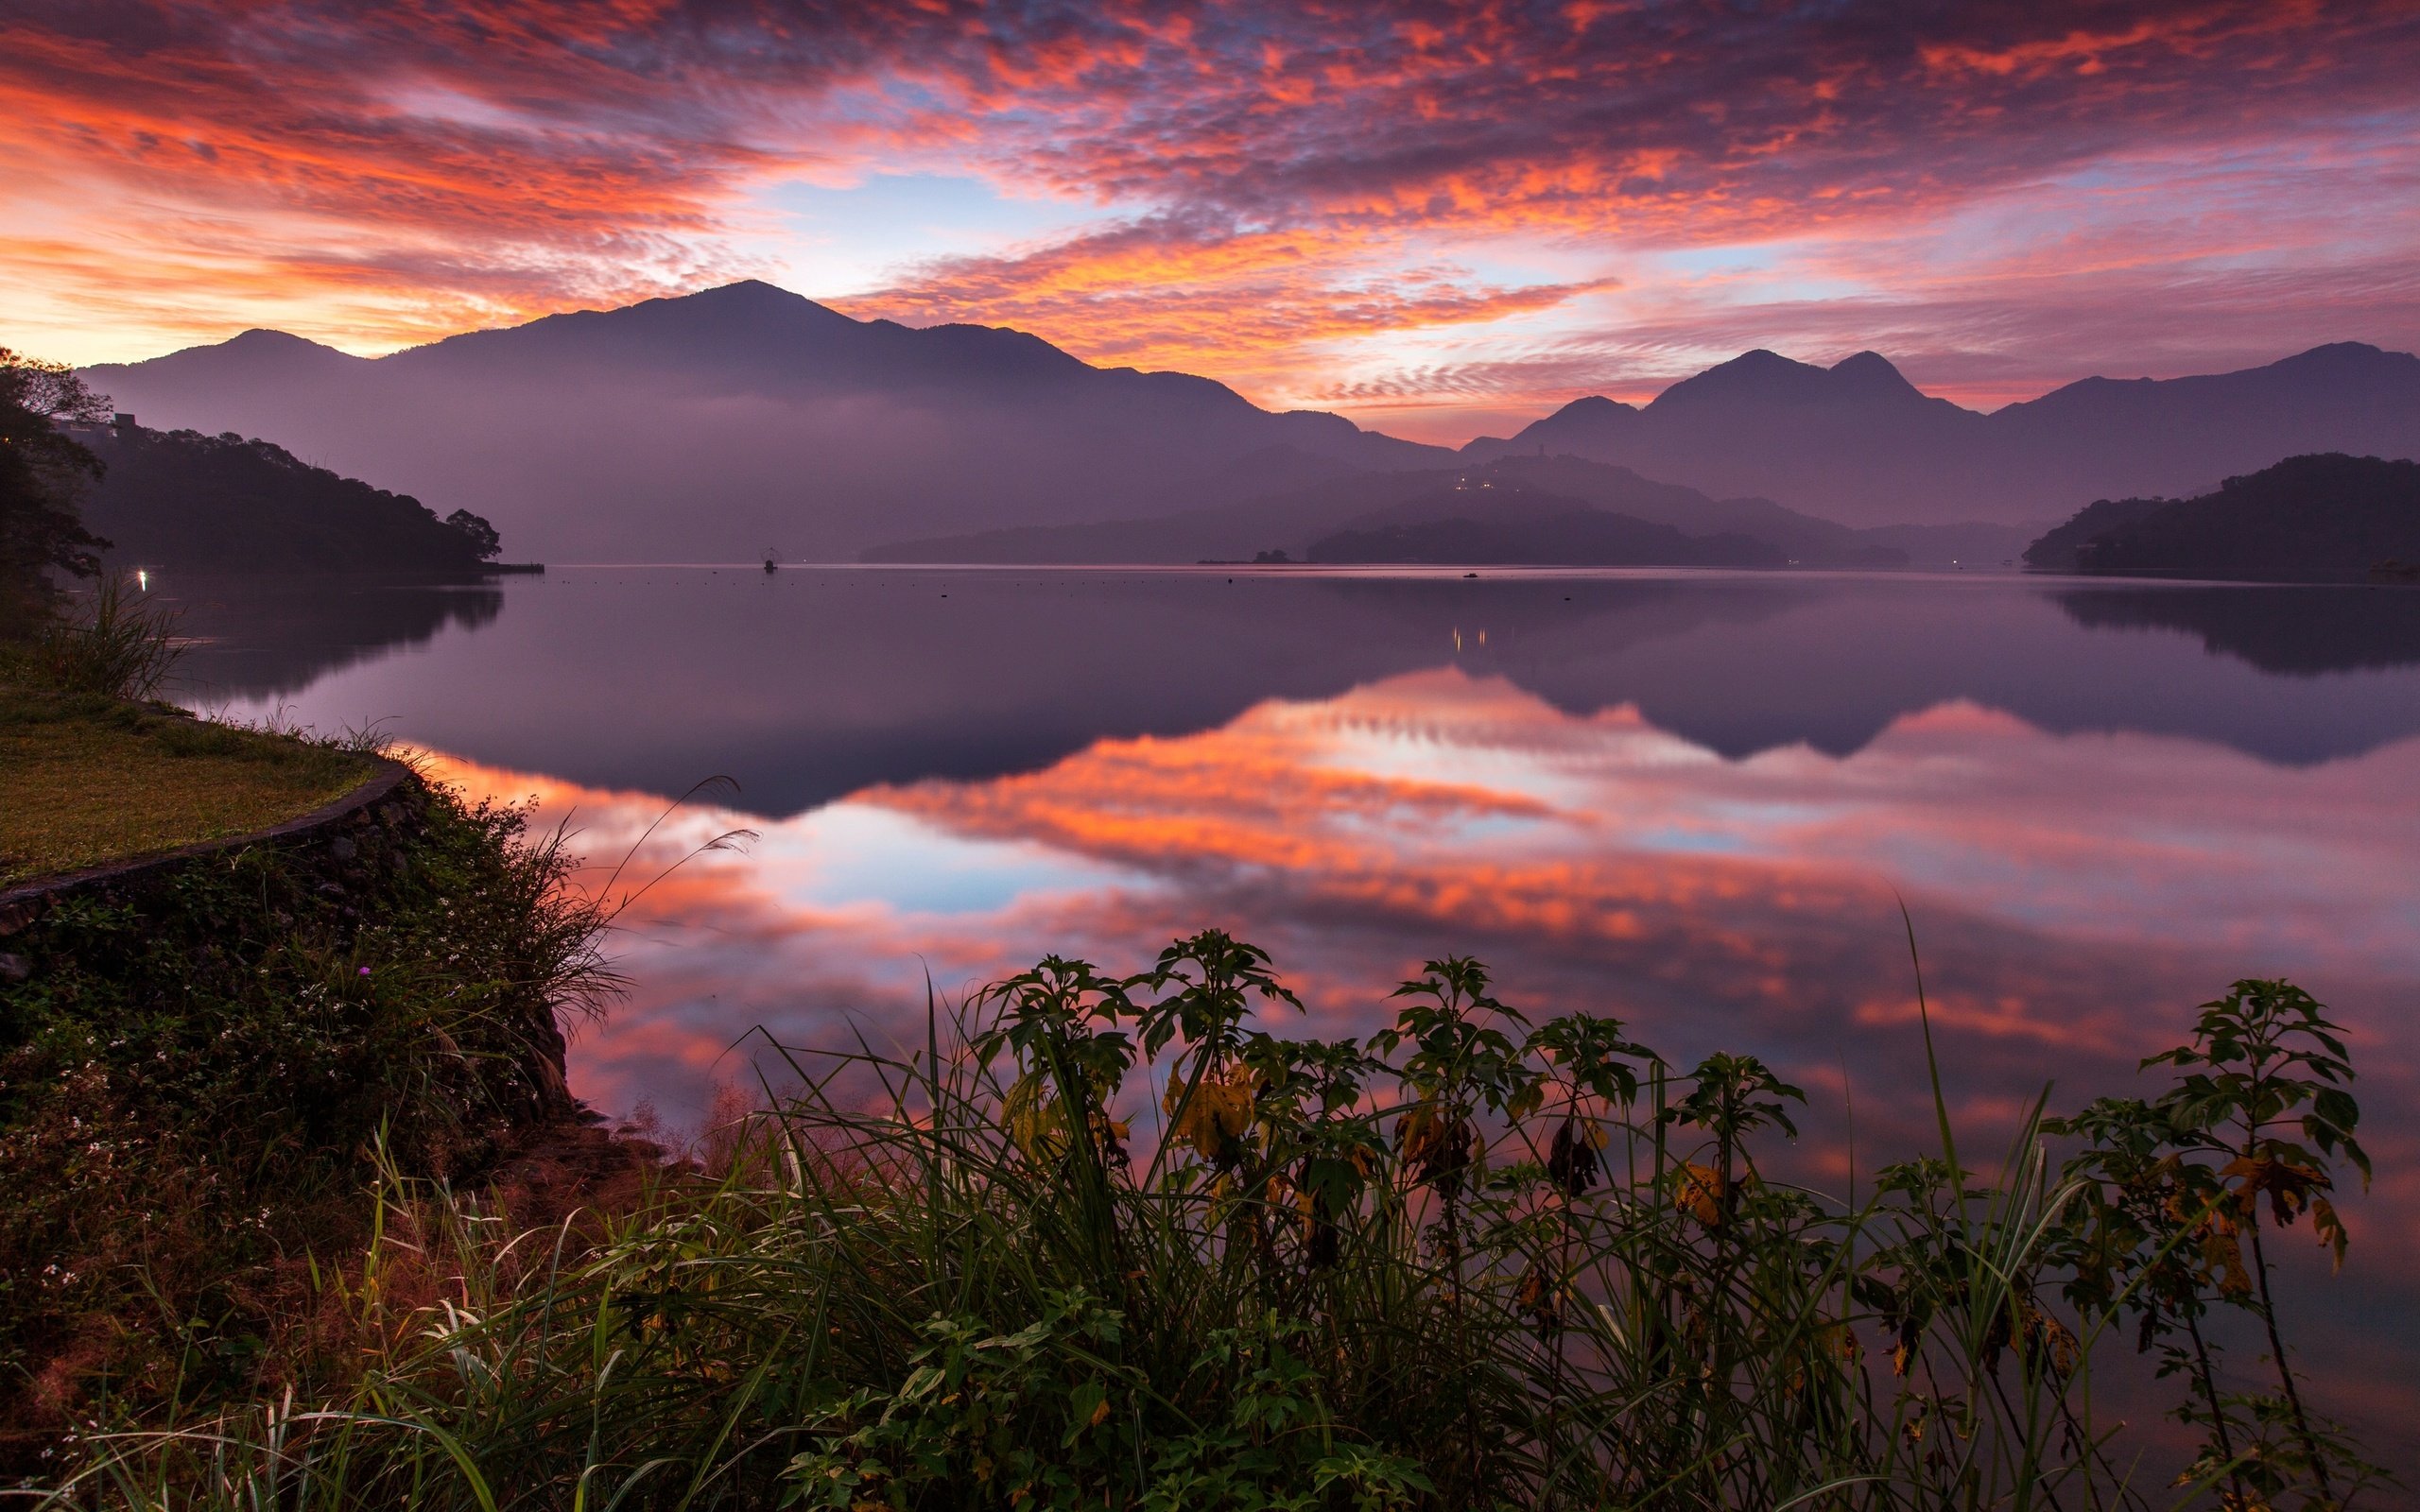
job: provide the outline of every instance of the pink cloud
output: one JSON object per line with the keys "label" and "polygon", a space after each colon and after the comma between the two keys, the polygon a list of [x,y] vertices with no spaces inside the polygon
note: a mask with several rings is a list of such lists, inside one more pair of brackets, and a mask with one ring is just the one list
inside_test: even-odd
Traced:
{"label": "pink cloud", "polygon": [[[37,4],[0,25],[0,143],[17,165],[0,262],[21,291],[19,342],[111,356],[268,322],[366,348],[763,271],[776,253],[758,198],[786,178],[837,182],[873,169],[961,175],[1098,207],[1097,222],[1060,241],[972,259],[940,245],[855,308],[918,318],[1011,319],[1090,358],[1208,370],[1266,400],[1488,409],[1640,384],[1727,345],[1898,346],[1915,373],[1971,398],[2015,397],[2125,350],[2171,371],[2278,353],[2329,335],[2419,338],[2408,279],[2419,19],[2400,4],[1959,7],[1914,17],[1822,9],[1142,6],[992,8],[523,3],[391,7],[129,2],[108,8]],[[1761,273],[1709,284],[1689,255],[1777,247]],[[2193,318],[2105,329],[2094,316],[2165,301]]]}

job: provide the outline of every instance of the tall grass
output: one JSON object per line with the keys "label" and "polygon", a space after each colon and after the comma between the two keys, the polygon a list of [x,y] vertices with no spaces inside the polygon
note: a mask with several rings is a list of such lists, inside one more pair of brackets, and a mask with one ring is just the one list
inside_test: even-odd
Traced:
{"label": "tall grass", "polygon": [[120,575],[104,576],[79,613],[47,622],[22,644],[6,648],[16,679],[46,692],[135,700],[147,700],[157,693],[181,655],[174,612],[150,603]]}
{"label": "tall grass", "polygon": [[[791,1055],[800,1089],[732,1133],[712,1170],[678,1173],[591,1228],[518,1229],[511,1213],[440,1187],[390,1179],[380,1241],[340,1288],[370,1349],[353,1388],[322,1401],[285,1400],[170,1432],[102,1435],[54,1496],[60,1504],[135,1507],[1174,1507],[2143,1508],[2219,1496],[2233,1505],[2349,1505],[2370,1474],[2332,1428],[2183,1385],[2187,1420],[2221,1432],[2173,1486],[2093,1409],[2103,1361],[2228,1308],[2277,1324],[2276,1299],[2228,1280],[2221,1252],[2259,1222],[2248,1200],[2278,1190],[2280,1167],[2235,1167],[2227,1107],[2254,1107],[2255,1135],[2287,1136],[2296,1033],[2329,1033],[2280,983],[2238,984],[2235,1019],[2196,1028],[2204,1083],[2057,1125],[2080,1150],[2058,1161],[2037,1107],[1988,1176],[1963,1169],[1936,1084],[1940,1149],[1873,1174],[1856,1197],[1784,1182],[1759,1161],[1804,1097],[1749,1056],[1670,1066],[1598,1015],[1527,1023],[1470,959],[1439,960],[1398,992],[1394,1025],[1368,1041],[1277,1039],[1252,1024],[1293,1001],[1261,952],[1213,932],[1175,944],[1147,971],[1121,978],[1055,957],[956,1006],[932,1005],[921,1053]],[[2312,1073],[2337,1137],[2289,1157],[2304,1200],[2323,1190],[2352,1129],[2346,1066]],[[2249,1053],[2272,1084],[2246,1102],[2209,1079],[2242,1071]]]}
{"label": "tall grass", "polygon": [[347,1383],[354,1362],[343,1298],[313,1279],[354,1270],[372,1227],[370,1147],[415,1178],[490,1168],[529,1130],[572,1116],[557,1017],[595,1009],[618,985],[597,944],[606,908],[564,884],[575,864],[558,833],[527,837],[525,810],[467,801],[438,786],[402,792],[341,832],[342,848],[256,846],[146,880],[124,896],[91,889],[60,899],[8,938],[34,970],[0,991],[0,1483],[36,1468],[65,1423],[174,1420],[253,1397],[264,1382]]}

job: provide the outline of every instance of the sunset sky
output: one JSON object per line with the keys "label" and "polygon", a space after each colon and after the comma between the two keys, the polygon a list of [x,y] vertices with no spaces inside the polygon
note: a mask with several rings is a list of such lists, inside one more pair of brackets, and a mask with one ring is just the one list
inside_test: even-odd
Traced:
{"label": "sunset sky", "polygon": [[1098,363],[1201,371],[1270,406],[1317,405],[1420,439],[1460,440],[1593,391],[1632,399],[1752,346],[1818,361],[1880,349],[1927,390],[1988,406],[2091,373],[2161,376],[2248,366],[2334,339],[2420,347],[2420,4],[1736,4],[824,5],[553,0],[494,5],[0,0],[0,344],[78,362],[134,359],[268,325],[367,353],[543,315],[760,276],[863,317],[1017,325]]}

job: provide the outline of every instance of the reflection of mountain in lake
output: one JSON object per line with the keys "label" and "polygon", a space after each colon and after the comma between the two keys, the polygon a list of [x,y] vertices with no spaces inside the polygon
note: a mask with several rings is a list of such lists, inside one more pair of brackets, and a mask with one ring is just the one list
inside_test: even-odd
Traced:
{"label": "reflection of mountain in lake", "polygon": [[[2053,732],[2132,730],[2180,735],[2229,746],[2272,761],[2299,765],[2355,753],[2420,731],[2420,676],[2327,685],[2262,675],[2286,669],[2246,655],[2244,662],[2212,660],[2170,640],[2114,641],[2073,611],[2064,626],[2035,591],[2004,580],[1962,583],[1898,579],[1757,581],[1742,577],[1593,584],[1510,582],[1457,610],[1436,584],[1400,583],[1397,610],[1425,612],[1431,642],[1451,636],[1446,615],[1483,606],[1484,625],[1463,614],[1460,662],[1473,672],[1494,672],[1575,715],[1633,704],[1655,725],[1734,760],[1801,741],[1834,757],[1855,754],[1902,715],[1958,699],[2004,710]],[[2394,650],[2413,641],[2409,622],[2359,602],[2385,597],[2385,591],[2345,588],[2292,590],[2309,625],[2334,627],[2339,665],[2386,669],[2420,660]],[[1525,595],[1559,598],[1574,589],[1572,603],[1524,604]],[[1378,587],[1338,583],[1340,593]],[[2402,595],[2418,614],[2420,594]]]}
{"label": "reflection of mountain in lake", "polygon": [[[789,815],[872,785],[1036,771],[1105,738],[1176,737],[1221,727],[1265,699],[1313,700],[1440,664],[1506,680],[1578,718],[1632,705],[1656,726],[1729,759],[1800,743],[1835,757],[1858,752],[1900,717],[1960,700],[2005,711],[2053,733],[2132,730],[2195,738],[2290,765],[2329,760],[2420,732],[2420,668],[2400,671],[2391,636],[2361,671],[2336,678],[2276,677],[2251,661],[2209,656],[2182,637],[2111,634],[2027,580],[1725,575],[1406,576],[1104,572],[792,570],[775,574],[616,568],[564,571],[508,587],[515,607],[473,636],[438,637],[423,654],[367,662],[302,690],[309,674],[405,636],[337,622],[345,611],[397,617],[406,601],[425,604],[423,636],[439,625],[439,599],[323,598],[269,610],[196,670],[326,729],[385,717],[395,733],[481,762],[606,787],[674,794],[713,772],[735,777],[752,812]],[[277,626],[299,644],[244,651]]]}
{"label": "reflection of mountain in lake", "polygon": [[449,624],[475,631],[493,623],[502,610],[504,593],[494,585],[332,576],[172,575],[156,593],[180,614],[179,630],[194,639],[176,673],[193,700],[273,698],[299,693],[324,677],[403,647],[424,644]]}
{"label": "reflection of mountain in lake", "polygon": [[2236,656],[2265,672],[2302,676],[2420,664],[2420,592],[2395,588],[2229,587],[2083,589],[2059,593],[2056,600],[2078,623],[2096,629],[2170,630],[2200,637],[2207,652]]}

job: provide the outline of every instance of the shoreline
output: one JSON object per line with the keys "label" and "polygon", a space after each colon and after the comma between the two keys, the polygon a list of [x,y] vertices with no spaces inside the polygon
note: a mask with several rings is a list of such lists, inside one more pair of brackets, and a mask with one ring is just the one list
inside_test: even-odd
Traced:
{"label": "shoreline", "polygon": [[572,1210],[590,1189],[661,1156],[602,1127],[566,1086],[564,1026],[616,990],[596,946],[605,912],[569,888],[558,836],[527,837],[523,810],[472,802],[392,758],[366,750],[372,774],[339,797],[276,825],[18,883],[0,894],[0,1174],[17,1197],[0,1207],[0,1273],[24,1280],[0,1291],[0,1352],[19,1364],[0,1390],[0,1479],[38,1472],[43,1453],[93,1412],[136,1426],[162,1410],[251,1400],[284,1383],[341,1377],[342,1356],[322,1337],[326,1307],[355,1284],[394,1181],[432,1180],[541,1193],[540,1206]]}

